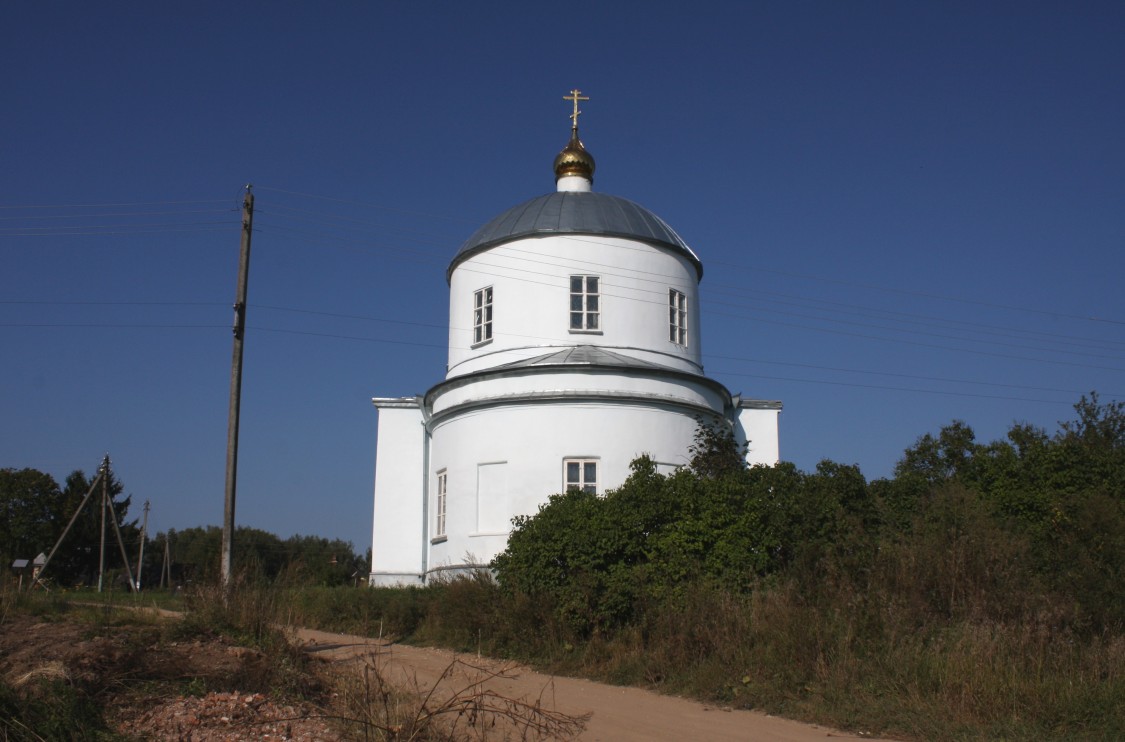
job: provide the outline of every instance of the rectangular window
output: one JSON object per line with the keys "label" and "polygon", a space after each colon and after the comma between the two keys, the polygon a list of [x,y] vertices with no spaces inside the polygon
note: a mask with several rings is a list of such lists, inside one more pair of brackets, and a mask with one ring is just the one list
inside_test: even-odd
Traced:
{"label": "rectangular window", "polygon": [[478,344],[490,341],[493,336],[492,322],[493,318],[493,287],[488,287],[475,291],[474,296],[474,336],[473,343]]}
{"label": "rectangular window", "polygon": [[565,459],[564,464],[564,489],[568,491],[578,489],[589,493],[596,494],[598,490],[598,459]]}
{"label": "rectangular window", "polygon": [[570,330],[575,331],[595,331],[600,329],[599,278],[595,276],[585,276],[579,275],[570,277]]}
{"label": "rectangular window", "polygon": [[446,533],[447,484],[447,473],[444,471],[437,473],[437,488],[435,508],[435,537],[444,537]]}
{"label": "rectangular window", "polygon": [[687,299],[685,294],[674,289],[669,289],[669,340],[682,346],[687,346]]}

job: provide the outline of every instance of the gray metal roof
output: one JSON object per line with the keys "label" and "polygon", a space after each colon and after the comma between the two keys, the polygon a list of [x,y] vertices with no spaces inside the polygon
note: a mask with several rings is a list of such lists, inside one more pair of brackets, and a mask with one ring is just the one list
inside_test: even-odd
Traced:
{"label": "gray metal roof", "polygon": [[695,266],[698,276],[702,277],[702,265],[698,258],[668,224],[647,209],[626,199],[597,192],[564,192],[551,193],[529,200],[502,213],[478,229],[460,248],[447,270],[447,280],[458,264],[469,256],[497,245],[523,238],[556,234],[581,234],[622,237],[669,248],[683,255]]}
{"label": "gray metal roof", "polygon": [[496,368],[501,369],[527,368],[549,366],[568,366],[579,365],[655,369],[667,368],[656,364],[610,351],[591,345],[581,345],[552,352],[539,356],[504,364]]}
{"label": "gray metal roof", "polygon": [[[551,351],[545,354],[471,372],[441,381],[426,392],[423,403],[431,409],[435,399],[450,390],[473,384],[482,380],[500,378],[510,375],[539,374],[554,374],[566,371],[587,372],[631,370],[641,376],[669,377],[707,386],[715,391],[730,404],[731,394],[721,383],[705,376],[618,353],[594,345],[580,345]],[[535,392],[536,398],[556,398],[580,396],[589,392],[566,390]],[[622,391],[596,392],[600,397],[636,396],[657,400],[657,396]],[[501,396],[492,399],[512,401],[513,397]]]}

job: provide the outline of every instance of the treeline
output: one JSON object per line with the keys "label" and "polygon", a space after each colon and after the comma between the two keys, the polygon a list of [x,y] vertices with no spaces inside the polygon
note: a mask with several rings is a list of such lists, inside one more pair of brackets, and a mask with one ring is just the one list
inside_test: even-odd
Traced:
{"label": "treeline", "polygon": [[[39,554],[49,555],[71,518],[77,513],[74,523],[48,565],[43,577],[51,584],[67,587],[96,585],[98,579],[102,535],[101,482],[84,509],[78,509],[95,479],[78,470],[71,473],[61,488],[51,475],[32,469],[0,468],[0,560],[5,578],[16,578],[8,568],[17,559],[32,561]],[[354,585],[366,578],[366,560],[356,553],[352,544],[343,540],[297,535],[284,539],[260,529],[238,527],[235,533],[232,561],[240,577],[297,585]],[[218,580],[222,528],[213,526],[164,531],[146,538],[143,551],[138,519],[128,519],[133,496],[123,496],[124,487],[110,468],[105,479],[106,492],[118,523],[131,571],[143,588],[180,586],[189,582]],[[111,524],[106,523],[104,585],[128,587],[120,546]],[[144,558],[137,575],[138,560]]]}
{"label": "treeline", "polygon": [[[355,553],[351,542],[320,537],[296,535],[283,539],[269,532],[247,527],[238,527],[234,533],[232,561],[235,569],[241,577],[289,586],[333,586],[366,584],[367,572],[366,560]],[[167,542],[182,581],[216,582],[219,578],[219,565],[222,531],[217,525],[176,530],[158,534],[153,540],[153,547],[158,550]]]}

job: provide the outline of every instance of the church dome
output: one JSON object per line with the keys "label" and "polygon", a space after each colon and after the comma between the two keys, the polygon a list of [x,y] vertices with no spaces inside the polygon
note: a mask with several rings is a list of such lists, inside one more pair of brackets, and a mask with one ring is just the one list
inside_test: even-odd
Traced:
{"label": "church dome", "polygon": [[626,199],[598,192],[558,191],[534,198],[505,211],[482,226],[461,246],[447,270],[447,281],[460,263],[471,256],[493,247],[520,239],[556,235],[576,234],[625,238],[670,249],[688,259],[695,268],[698,277],[702,278],[703,268],[699,259],[673,229],[659,217],[643,207]]}
{"label": "church dome", "polygon": [[593,157],[585,148],[578,136],[577,129],[574,129],[567,145],[556,157],[553,164],[556,181],[569,176],[577,176],[585,179],[592,184],[596,165]]}

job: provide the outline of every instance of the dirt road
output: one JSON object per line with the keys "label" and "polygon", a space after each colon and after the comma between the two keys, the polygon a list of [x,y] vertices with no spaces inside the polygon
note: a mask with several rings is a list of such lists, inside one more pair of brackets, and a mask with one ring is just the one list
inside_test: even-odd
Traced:
{"label": "dirt road", "polygon": [[544,706],[571,715],[592,714],[585,731],[579,739],[588,742],[736,741],[819,742],[826,740],[875,739],[866,735],[842,732],[750,711],[728,710],[680,698],[664,696],[645,690],[612,686],[579,679],[547,676],[523,667],[507,666],[499,662],[437,649],[383,643],[367,638],[300,629],[297,636],[309,653],[340,663],[375,662],[390,681],[430,688],[456,658],[494,671],[506,667],[517,676],[494,678],[486,686],[509,698],[541,699]]}

